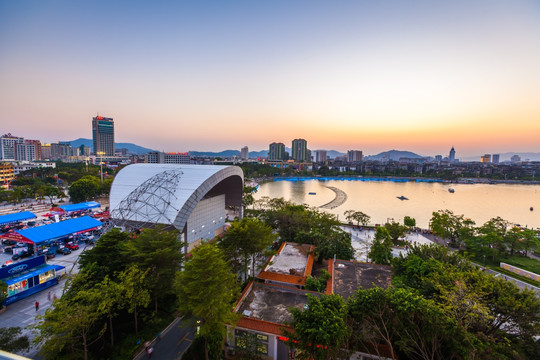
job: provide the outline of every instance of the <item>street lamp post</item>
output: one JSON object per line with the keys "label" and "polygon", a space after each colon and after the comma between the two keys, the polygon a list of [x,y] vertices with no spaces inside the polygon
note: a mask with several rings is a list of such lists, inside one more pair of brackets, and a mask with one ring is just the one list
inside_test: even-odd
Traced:
{"label": "street lamp post", "polygon": [[102,151],[97,152],[98,155],[100,155],[100,169],[101,181],[102,186],[103,184],[103,156],[104,152]]}

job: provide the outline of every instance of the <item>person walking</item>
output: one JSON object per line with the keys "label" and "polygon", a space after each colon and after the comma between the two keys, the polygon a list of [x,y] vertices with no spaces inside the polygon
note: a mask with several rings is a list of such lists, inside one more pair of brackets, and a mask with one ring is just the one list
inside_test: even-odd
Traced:
{"label": "person walking", "polygon": [[148,358],[151,358],[153,352],[153,348],[151,345],[147,350]]}
{"label": "person walking", "polygon": [[49,302],[51,299],[51,292],[49,291],[47,297]]}
{"label": "person walking", "polygon": [[35,303],[35,308],[37,312],[39,309],[39,303],[37,300]]}

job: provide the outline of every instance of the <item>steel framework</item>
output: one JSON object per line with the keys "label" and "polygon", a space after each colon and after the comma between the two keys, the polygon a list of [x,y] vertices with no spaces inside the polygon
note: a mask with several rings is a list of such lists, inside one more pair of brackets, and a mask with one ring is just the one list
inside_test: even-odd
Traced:
{"label": "steel framework", "polygon": [[152,227],[157,224],[173,225],[174,218],[168,219],[165,213],[175,209],[175,215],[180,210],[174,207],[177,197],[175,194],[178,184],[183,174],[182,170],[168,170],[157,174],[147,180],[135,189],[119,203],[118,207],[111,211],[111,220],[116,226],[120,226],[132,230]]}

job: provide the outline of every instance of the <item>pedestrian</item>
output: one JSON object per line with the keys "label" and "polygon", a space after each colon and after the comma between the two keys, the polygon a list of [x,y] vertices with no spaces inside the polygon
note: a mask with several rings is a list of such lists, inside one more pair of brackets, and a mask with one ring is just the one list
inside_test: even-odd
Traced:
{"label": "pedestrian", "polygon": [[49,302],[51,299],[51,292],[49,291],[47,297]]}
{"label": "pedestrian", "polygon": [[35,308],[37,312],[39,309],[39,303],[37,300],[35,303]]}
{"label": "pedestrian", "polygon": [[153,350],[153,347],[149,347],[147,350],[148,358],[151,358]]}
{"label": "pedestrian", "polygon": [[54,293],[53,296],[53,301],[57,299],[56,293]]}

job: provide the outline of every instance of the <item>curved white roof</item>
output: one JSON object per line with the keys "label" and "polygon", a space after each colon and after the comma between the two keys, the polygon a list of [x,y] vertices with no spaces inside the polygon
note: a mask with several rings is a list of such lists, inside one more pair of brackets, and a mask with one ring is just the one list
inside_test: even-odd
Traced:
{"label": "curved white roof", "polygon": [[240,167],[236,166],[161,164],[134,164],[124,167],[116,176],[110,189],[110,204],[111,218],[121,220],[172,225],[178,229],[183,229],[190,214],[201,199],[217,185],[230,178],[239,177],[240,189],[230,189],[238,199],[234,199],[236,203],[241,202],[243,179],[243,172]]}

